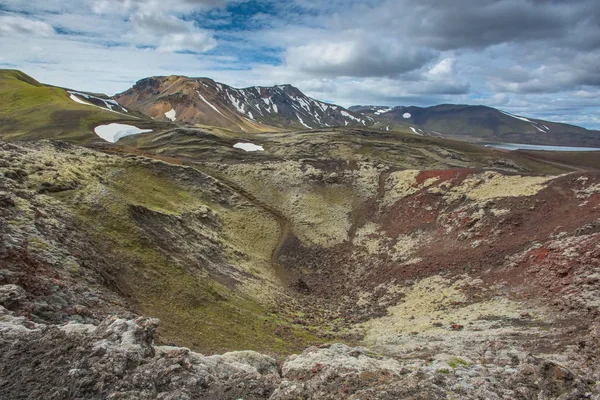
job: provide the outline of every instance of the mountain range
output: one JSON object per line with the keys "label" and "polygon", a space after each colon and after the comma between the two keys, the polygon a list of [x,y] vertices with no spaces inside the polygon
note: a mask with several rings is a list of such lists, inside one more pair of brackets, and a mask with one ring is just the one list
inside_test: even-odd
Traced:
{"label": "mountain range", "polygon": [[446,136],[467,140],[552,145],[597,146],[600,139],[600,132],[590,130],[577,126],[531,118],[516,115],[490,107],[478,105],[462,105],[444,104],[431,107],[418,107],[352,106],[349,110],[375,119],[379,125],[383,125],[388,129],[396,129],[400,127],[407,127],[417,134],[424,134]]}
{"label": "mountain range", "polygon": [[[474,142],[492,142],[574,146],[600,147],[600,132],[576,126],[520,116],[486,106],[446,104],[423,108],[419,107],[355,106],[346,108],[311,98],[292,85],[280,85],[269,87],[252,87],[240,89],[206,78],[190,78],[181,76],[151,77],[140,80],[132,88],[111,98],[105,95],[45,85],[20,71],[0,69],[0,101],[9,105],[0,110],[0,134],[4,138],[31,139],[52,138],[67,139],[82,143],[97,140],[98,127],[110,124],[121,124],[121,131],[111,129],[108,135],[98,135],[113,142],[124,136],[149,131],[160,132],[180,127],[211,127],[244,134],[321,129],[332,129],[338,127],[356,127],[426,136],[446,137]],[[135,126],[131,130],[126,124]]]}
{"label": "mountain range", "polygon": [[443,136],[472,141],[504,142],[551,145],[600,146],[600,133],[577,126],[524,117],[489,107],[483,106],[445,104],[426,108],[419,107],[353,106],[348,109],[309,97],[292,85],[279,85],[271,87],[252,87],[240,89],[206,78],[191,78],[180,76],[150,77],[139,81],[130,89],[113,97],[120,104],[143,113],[159,121],[169,121],[186,125],[216,126],[235,131],[248,133],[314,129],[337,127],[366,127],[380,130],[404,132],[427,136]]}
{"label": "mountain range", "polygon": [[156,120],[170,121],[191,125],[204,125],[217,126],[240,132],[254,132],[299,129],[309,129],[340,126],[361,126],[372,125],[372,118],[356,114],[339,106],[322,102],[308,97],[298,89],[290,85],[281,85],[270,87],[253,87],[238,89],[207,78],[190,78],[179,76],[151,77],[139,81],[130,89],[113,97],[121,104],[144,113]]}

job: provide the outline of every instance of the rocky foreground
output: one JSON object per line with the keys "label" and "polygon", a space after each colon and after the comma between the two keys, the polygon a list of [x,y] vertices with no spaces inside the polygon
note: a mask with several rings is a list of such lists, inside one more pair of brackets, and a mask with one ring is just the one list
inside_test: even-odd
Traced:
{"label": "rocky foreground", "polygon": [[[16,317],[4,307],[0,307],[0,398],[6,399],[323,399],[598,399],[600,394],[599,373],[597,359],[600,329],[596,328],[587,342],[581,342],[579,351],[570,357],[572,368],[524,353],[506,351],[492,344],[480,360],[455,359],[446,361],[383,358],[364,348],[335,344],[307,348],[302,354],[290,356],[281,363],[269,356],[252,351],[230,352],[222,355],[204,356],[186,348],[153,345],[158,320],[146,318],[132,320],[108,318],[98,326],[73,323],[59,327],[32,323],[21,317]],[[0,287],[0,301],[4,303],[19,301],[20,289],[12,285]]]}

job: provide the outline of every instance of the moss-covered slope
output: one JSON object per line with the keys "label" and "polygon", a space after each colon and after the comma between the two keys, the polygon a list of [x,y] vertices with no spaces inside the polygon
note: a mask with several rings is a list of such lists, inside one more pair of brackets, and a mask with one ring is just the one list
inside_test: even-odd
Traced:
{"label": "moss-covered slope", "polygon": [[83,144],[101,140],[94,132],[94,128],[99,125],[118,122],[128,124],[132,124],[143,129],[165,130],[169,124],[159,124],[138,113],[117,112],[91,104],[84,104],[74,101],[67,90],[42,84],[22,72],[15,70],[0,70],[0,138],[6,140],[22,140],[61,139]]}

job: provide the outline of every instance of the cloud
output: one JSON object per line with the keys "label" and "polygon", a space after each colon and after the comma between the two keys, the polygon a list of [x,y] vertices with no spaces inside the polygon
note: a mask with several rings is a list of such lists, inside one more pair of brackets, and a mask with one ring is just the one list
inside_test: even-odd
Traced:
{"label": "cloud", "polygon": [[287,65],[300,71],[325,76],[345,76],[354,77],[387,76],[400,74],[420,68],[435,57],[436,53],[428,49],[414,47],[391,40],[368,41],[364,40],[354,40],[350,41],[311,43],[306,45],[293,47],[287,50],[285,58]]}
{"label": "cloud", "polygon": [[523,67],[512,67],[498,72],[489,78],[489,84],[492,89],[499,92],[526,93],[554,93],[570,89],[581,91],[588,87],[600,87],[600,51],[585,53],[576,53],[559,60],[548,59],[548,62],[536,67],[527,68]]}
{"label": "cloud", "polygon": [[20,68],[46,82],[88,90],[112,93],[126,89],[138,79],[151,75],[179,74],[210,77],[237,86],[266,85],[291,83],[315,97],[348,106],[357,103],[392,105],[430,105],[440,103],[478,103],[496,106],[521,115],[580,123],[600,129],[600,8],[595,0],[455,0],[451,1],[431,0],[230,0],[176,0],[167,2],[156,0],[5,0],[0,7],[0,46],[3,65]]}
{"label": "cloud", "polygon": [[130,20],[135,31],[129,35],[133,42],[146,45],[155,46],[158,51],[165,52],[191,51],[201,53],[211,50],[217,46],[217,42],[211,33],[197,28],[194,22],[182,20],[174,16],[151,13],[140,13],[132,15]]}
{"label": "cloud", "polygon": [[198,9],[221,8],[227,4],[227,0],[172,0],[168,2],[157,0],[99,0],[94,2],[92,8],[94,12],[101,14],[120,14],[138,11],[153,12],[169,12],[174,13],[187,12]]}
{"label": "cloud", "polygon": [[21,35],[49,36],[54,34],[55,32],[52,26],[44,22],[17,16],[0,16],[0,36]]}
{"label": "cloud", "polygon": [[136,30],[144,34],[158,34],[181,33],[195,29],[194,28],[194,23],[184,21],[174,16],[154,13],[139,13],[131,16],[130,20],[135,30]]}
{"label": "cloud", "polygon": [[192,33],[178,33],[166,35],[162,38],[158,47],[158,51],[165,52],[191,51],[201,53],[205,52],[214,48],[217,44],[216,40],[210,35],[204,32],[194,32]]}

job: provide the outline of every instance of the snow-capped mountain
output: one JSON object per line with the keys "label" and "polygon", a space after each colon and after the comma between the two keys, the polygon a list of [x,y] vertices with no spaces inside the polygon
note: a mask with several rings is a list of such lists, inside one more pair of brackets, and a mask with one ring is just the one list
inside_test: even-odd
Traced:
{"label": "snow-capped mountain", "polygon": [[217,126],[237,131],[251,132],[270,131],[281,129],[311,129],[341,126],[370,126],[374,122],[371,117],[352,112],[342,107],[322,102],[309,97],[291,85],[281,85],[270,87],[253,87],[238,89],[207,78],[190,78],[179,76],[152,77],[141,80],[129,90],[114,97],[118,103],[132,109],[140,111],[157,120],[168,120],[184,124],[194,124]]}
{"label": "snow-capped mountain", "polygon": [[443,136],[480,141],[491,141],[548,145],[585,146],[596,147],[600,145],[600,133],[577,126],[531,118],[513,114],[486,106],[442,104],[430,107],[419,107],[355,106],[349,107],[351,111],[362,115],[366,118],[371,117],[374,121],[373,128],[383,130],[401,130],[427,136]]}

